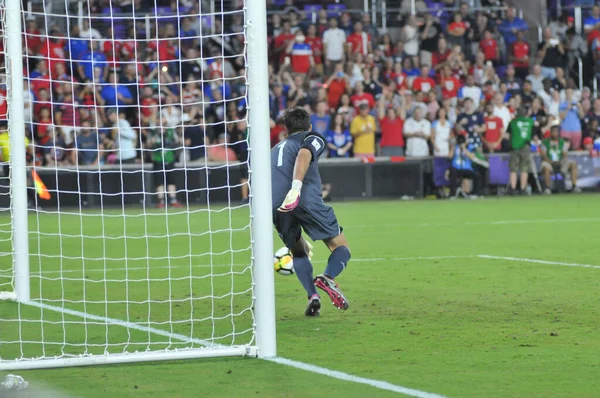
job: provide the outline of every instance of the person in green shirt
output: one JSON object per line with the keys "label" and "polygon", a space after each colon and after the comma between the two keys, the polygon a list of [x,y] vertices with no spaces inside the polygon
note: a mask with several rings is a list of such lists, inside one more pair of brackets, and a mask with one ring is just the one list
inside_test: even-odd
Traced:
{"label": "person in green shirt", "polygon": [[560,125],[552,126],[550,138],[543,140],[541,148],[542,162],[540,167],[544,177],[545,186],[544,193],[551,194],[551,178],[552,174],[560,173],[564,176],[570,174],[573,187],[572,192],[581,192],[580,188],[576,184],[577,182],[578,170],[576,162],[568,159],[569,141],[560,137]]}
{"label": "person in green shirt", "polygon": [[166,184],[169,203],[172,207],[181,207],[176,196],[177,192],[175,178],[175,165],[178,145],[180,147],[180,140],[175,127],[167,127],[164,122],[162,126],[158,126],[148,129],[147,143],[147,147],[150,151],[150,155],[153,165],[153,169],[152,173],[158,199],[157,207],[161,208],[165,207],[165,186]]}
{"label": "person in green shirt", "polygon": [[512,151],[510,155],[509,165],[510,173],[510,185],[512,193],[516,191],[518,177],[520,176],[520,188],[522,193],[526,191],[529,173],[532,172],[532,163],[530,143],[534,126],[534,122],[532,118],[527,117],[527,108],[521,106],[517,112],[517,117],[510,122],[508,127],[508,131],[511,136]]}

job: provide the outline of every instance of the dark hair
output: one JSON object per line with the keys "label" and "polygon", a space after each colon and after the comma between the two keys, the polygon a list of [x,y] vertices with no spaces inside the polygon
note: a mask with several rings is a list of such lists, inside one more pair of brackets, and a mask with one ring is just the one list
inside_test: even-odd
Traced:
{"label": "dark hair", "polygon": [[461,145],[466,143],[466,138],[463,134],[459,134],[456,138],[456,143],[457,145]]}
{"label": "dark hair", "polygon": [[285,111],[283,117],[283,121],[288,134],[292,134],[298,132],[309,131],[311,126],[311,122],[309,113],[305,109],[301,107],[295,106],[297,107],[290,108]]}

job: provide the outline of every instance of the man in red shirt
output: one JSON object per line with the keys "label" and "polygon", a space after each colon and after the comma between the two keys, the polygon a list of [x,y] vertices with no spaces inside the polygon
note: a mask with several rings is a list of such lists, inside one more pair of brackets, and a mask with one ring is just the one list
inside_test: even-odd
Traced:
{"label": "man in red shirt", "polygon": [[520,31],[517,34],[517,41],[513,44],[511,53],[509,57],[512,63],[515,68],[516,76],[520,77],[521,79],[525,79],[529,72],[529,57],[530,49],[529,44],[525,41],[524,36],[524,32]]}
{"label": "man in red shirt", "polygon": [[432,90],[435,86],[435,82],[429,75],[430,71],[430,67],[424,64],[421,68],[421,75],[413,80],[412,91],[420,91],[426,93]]}
{"label": "man in red shirt", "polygon": [[313,53],[310,45],[305,41],[305,37],[301,29],[296,31],[296,32],[294,41],[289,43],[286,53],[290,56],[292,71],[299,74],[307,74],[310,70],[314,63]]}
{"label": "man in red shirt", "polygon": [[450,65],[446,64],[442,70],[440,81],[440,86],[442,90],[442,95],[443,99],[452,99],[458,97],[458,92],[461,86],[460,80],[455,77],[452,72]]}
{"label": "man in red shirt", "polygon": [[484,53],[486,61],[491,61],[495,66],[499,59],[499,49],[496,40],[493,38],[492,33],[489,29],[485,29],[484,36],[479,45],[482,52]]}
{"label": "man in red shirt", "polygon": [[380,142],[381,154],[383,156],[404,156],[404,143],[403,129],[405,116],[405,112],[403,108],[399,108],[398,112],[391,106],[386,112],[384,95],[382,95],[378,105],[378,116],[382,137]]}
{"label": "man in red shirt", "polygon": [[34,18],[30,20],[27,20],[26,30],[24,36],[26,46],[28,50],[28,54],[30,56],[39,54],[40,50],[42,49],[43,43],[43,37],[42,33],[38,28],[37,22]]}
{"label": "man in red shirt", "polygon": [[356,22],[354,25],[354,32],[348,36],[347,40],[349,53],[350,56],[359,53],[366,55],[372,52],[372,48],[371,37],[367,33],[363,31],[363,26],[361,22]]}
{"label": "man in red shirt", "polygon": [[322,57],[323,51],[323,43],[321,37],[317,36],[317,27],[313,24],[308,27],[306,39],[306,43],[309,44],[313,52],[314,66],[318,74],[321,75],[323,74],[323,61]]}
{"label": "man in red shirt", "polygon": [[447,61],[451,53],[451,49],[448,48],[446,39],[444,37],[440,37],[438,41],[437,51],[432,54],[432,66],[437,73],[441,68],[443,68]]}
{"label": "man in red shirt", "polygon": [[60,33],[56,30],[53,30],[49,39],[45,41],[44,45],[42,47],[41,51],[41,55],[47,59],[49,64],[49,69],[52,75],[55,71],[55,66],[62,63],[66,71],[66,59],[67,59],[64,48],[64,43],[62,39],[57,36]]}
{"label": "man in red shirt", "polygon": [[489,101],[486,105],[484,119],[486,130],[482,139],[485,151],[491,153],[501,150],[502,144],[503,126],[503,122],[501,118],[494,115],[494,105],[492,101]]}
{"label": "man in red shirt", "polygon": [[275,37],[274,42],[274,51],[276,55],[278,55],[280,64],[283,64],[286,56],[286,50],[290,42],[294,41],[295,35],[291,33],[291,23],[287,20],[283,22],[281,34]]}
{"label": "man in red shirt", "polygon": [[355,86],[355,94],[350,97],[350,101],[355,108],[358,114],[360,105],[365,104],[369,105],[369,109],[373,109],[375,105],[375,101],[373,95],[369,93],[364,92],[364,88],[362,82],[357,82]]}

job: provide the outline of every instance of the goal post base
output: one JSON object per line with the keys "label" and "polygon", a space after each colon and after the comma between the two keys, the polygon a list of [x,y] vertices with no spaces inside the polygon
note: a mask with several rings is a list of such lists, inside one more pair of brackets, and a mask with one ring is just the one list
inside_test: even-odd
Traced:
{"label": "goal post base", "polygon": [[233,346],[224,348],[208,348],[181,350],[145,352],[135,352],[123,354],[94,355],[69,358],[55,358],[24,360],[20,360],[0,363],[0,371],[10,371],[39,369],[62,368],[66,367],[104,365],[133,363],[178,360],[224,357],[238,357],[243,356],[256,357],[256,346]]}
{"label": "goal post base", "polygon": [[8,300],[15,301],[17,300],[17,296],[16,292],[14,292],[0,291],[0,301],[6,301]]}

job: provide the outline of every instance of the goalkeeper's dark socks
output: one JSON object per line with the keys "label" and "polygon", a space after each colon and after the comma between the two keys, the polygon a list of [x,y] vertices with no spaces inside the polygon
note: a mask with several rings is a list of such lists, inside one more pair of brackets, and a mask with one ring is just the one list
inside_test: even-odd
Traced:
{"label": "goalkeeper's dark socks", "polygon": [[313,271],[313,267],[308,257],[294,257],[294,269],[298,279],[303,286],[307,293],[309,298],[310,297],[318,293],[317,292],[314,282]]}
{"label": "goalkeeper's dark socks", "polygon": [[351,254],[347,246],[339,246],[331,253],[329,257],[327,266],[325,270],[324,274],[333,279],[339,275],[346,267],[351,257]]}

